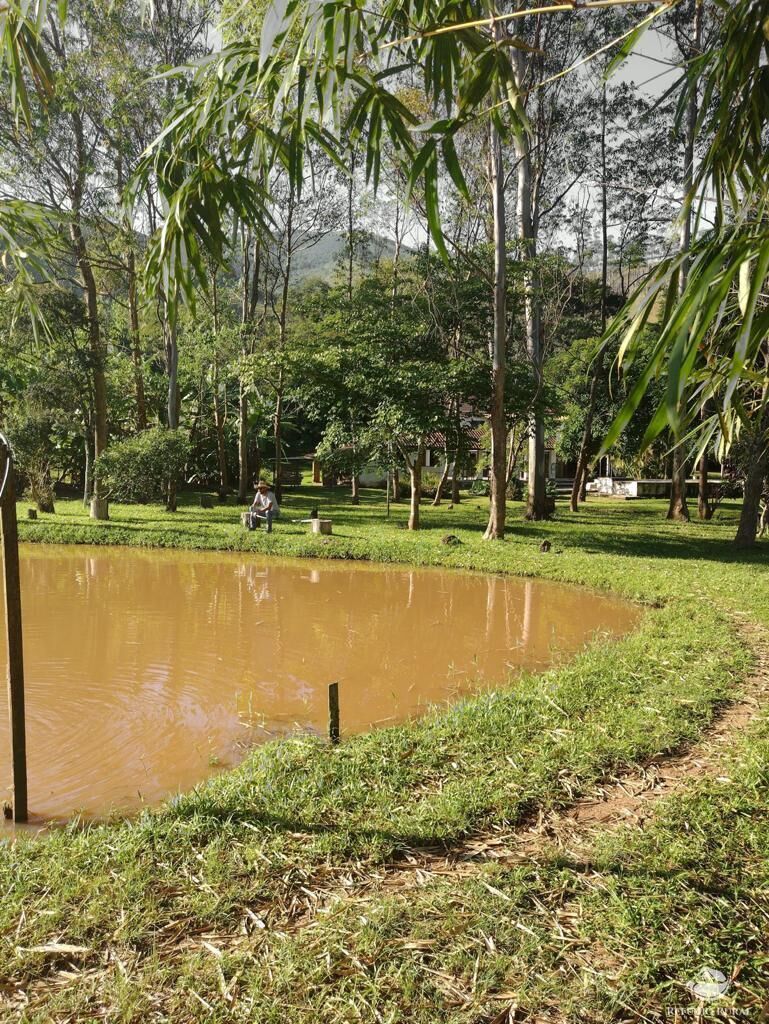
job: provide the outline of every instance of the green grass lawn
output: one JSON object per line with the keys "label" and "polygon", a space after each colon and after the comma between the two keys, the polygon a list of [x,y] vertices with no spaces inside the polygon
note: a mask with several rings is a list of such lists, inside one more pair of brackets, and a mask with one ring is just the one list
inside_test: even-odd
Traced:
{"label": "green grass lawn", "polygon": [[[240,767],[135,820],[57,831],[45,839],[0,848],[0,1013],[26,1021],[361,1021],[483,1024],[506,1020],[614,1021],[688,1019],[699,1006],[684,984],[705,966],[735,977],[727,996],[711,1005],[726,1019],[765,1019],[769,960],[769,716],[736,742],[722,776],[692,783],[684,794],[670,799],[643,832],[620,830],[597,844],[588,861],[565,851],[515,866],[478,865],[471,873],[434,876],[403,893],[372,883],[357,890],[352,883],[415,847],[452,842],[483,828],[520,823],[542,809],[564,806],[607,774],[698,738],[723,702],[737,695],[756,658],[739,621],[769,628],[768,544],[744,555],[731,547],[738,508],[725,505],[712,523],[667,524],[662,503],[594,501],[576,516],[560,509],[552,523],[524,524],[520,506],[511,505],[510,537],[500,544],[481,541],[487,502],[480,498],[423,510],[423,529],[416,535],[405,530],[405,503],[386,521],[381,493],[367,491],[356,508],[342,495],[306,488],[288,492],[274,535],[244,532],[235,506],[203,510],[190,495],[174,515],[155,507],[113,508],[110,523],[91,523],[78,502],[58,502],[56,515],[19,523],[23,540],[192,547],[448,565],[540,576],[611,589],[648,605],[637,631],[613,643],[597,642],[570,663],[398,727],[352,738],[335,749],[302,736],[255,750]],[[327,889],[331,903],[304,928],[287,927],[293,911]],[[299,521],[315,503],[334,521],[333,538],[312,537]],[[538,549],[545,536],[553,544],[549,554]],[[449,532],[462,543],[442,544]]]}

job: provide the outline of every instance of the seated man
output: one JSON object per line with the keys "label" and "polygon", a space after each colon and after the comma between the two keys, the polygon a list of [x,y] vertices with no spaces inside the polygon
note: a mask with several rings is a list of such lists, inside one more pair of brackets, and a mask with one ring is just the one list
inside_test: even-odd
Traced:
{"label": "seated man", "polygon": [[248,520],[248,527],[252,530],[258,527],[263,519],[267,525],[267,533],[272,532],[272,522],[279,518],[280,510],[274,493],[266,481],[260,480],[258,484],[254,500],[250,508]]}

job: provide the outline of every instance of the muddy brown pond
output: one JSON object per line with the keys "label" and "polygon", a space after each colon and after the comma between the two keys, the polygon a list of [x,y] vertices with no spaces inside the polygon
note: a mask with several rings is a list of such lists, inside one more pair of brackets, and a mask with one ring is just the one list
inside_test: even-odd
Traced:
{"label": "muddy brown pond", "polygon": [[[41,546],[24,546],[22,556],[30,807],[35,819],[63,818],[79,812],[89,817],[133,809],[195,785],[221,767],[235,764],[251,744],[294,731],[326,729],[328,683],[339,681],[342,735],[392,724],[468,693],[506,683],[511,673],[542,668],[577,651],[598,632],[617,635],[628,631],[638,619],[638,608],[600,593],[553,583],[454,571],[255,557],[237,554]],[[5,796],[10,782],[5,686],[0,697],[0,788]]]}

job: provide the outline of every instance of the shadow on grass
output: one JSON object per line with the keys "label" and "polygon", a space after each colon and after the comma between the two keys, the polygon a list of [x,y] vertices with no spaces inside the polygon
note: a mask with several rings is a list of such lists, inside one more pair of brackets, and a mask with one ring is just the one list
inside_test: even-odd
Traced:
{"label": "shadow on grass", "polygon": [[445,832],[437,836],[371,827],[362,827],[353,822],[343,823],[336,821],[322,822],[284,816],[205,798],[197,798],[194,803],[183,801],[170,807],[167,812],[156,820],[156,824],[173,826],[178,821],[191,823],[198,821],[201,827],[213,826],[211,830],[212,838],[219,833],[217,827],[242,826],[250,830],[263,830],[265,839],[273,832],[285,833],[295,838],[309,836],[320,838],[325,836],[336,840],[334,854],[345,856],[361,850],[386,846],[389,856],[400,850],[442,848],[460,840],[464,832],[459,829],[456,834]]}

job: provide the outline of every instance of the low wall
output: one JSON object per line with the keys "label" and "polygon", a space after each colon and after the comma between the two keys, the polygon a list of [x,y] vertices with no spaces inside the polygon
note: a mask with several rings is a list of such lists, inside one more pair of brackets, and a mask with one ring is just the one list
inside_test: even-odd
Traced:
{"label": "low wall", "polygon": [[[633,498],[658,498],[669,499],[671,492],[671,481],[667,479],[639,479],[599,477],[587,484],[588,492],[601,496],[607,496]],[[695,497],[698,493],[698,480],[687,480],[686,488],[688,496]],[[709,481],[708,488],[711,495],[715,493],[720,485],[720,481]]]}

